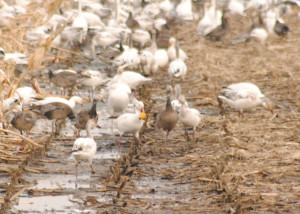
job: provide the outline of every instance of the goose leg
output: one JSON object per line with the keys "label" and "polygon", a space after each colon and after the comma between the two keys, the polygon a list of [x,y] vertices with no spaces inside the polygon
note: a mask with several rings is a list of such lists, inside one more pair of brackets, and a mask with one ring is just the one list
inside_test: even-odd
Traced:
{"label": "goose leg", "polygon": [[118,141],[118,147],[120,151],[120,146],[122,138],[122,134],[121,133]]}
{"label": "goose leg", "polygon": [[90,162],[90,166],[92,174],[95,174],[95,170],[93,169],[92,162]]}

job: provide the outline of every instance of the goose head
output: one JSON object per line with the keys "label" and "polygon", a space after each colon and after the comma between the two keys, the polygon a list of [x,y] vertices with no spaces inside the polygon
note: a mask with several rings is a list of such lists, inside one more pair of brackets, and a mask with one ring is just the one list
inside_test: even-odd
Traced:
{"label": "goose head", "polygon": [[74,102],[74,104],[79,104],[83,105],[83,101],[81,97],[77,96],[74,96],[69,99],[70,102]]}
{"label": "goose head", "polygon": [[177,40],[173,37],[170,37],[169,40],[169,47],[171,47],[175,45],[176,41]]}
{"label": "goose head", "polygon": [[260,98],[262,102],[262,103],[261,105],[266,109],[272,112],[273,115],[274,111],[274,105],[272,101],[268,98],[264,96],[265,97],[262,97]]}

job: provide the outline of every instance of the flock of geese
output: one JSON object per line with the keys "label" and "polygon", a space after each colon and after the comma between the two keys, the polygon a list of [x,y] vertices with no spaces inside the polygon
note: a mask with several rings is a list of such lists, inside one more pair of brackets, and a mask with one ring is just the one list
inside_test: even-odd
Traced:
{"label": "flock of geese", "polygon": [[[67,117],[74,121],[74,132],[77,138],[72,149],[72,153],[76,162],[76,174],[79,161],[87,160],[93,173],[92,161],[97,149],[91,130],[98,126],[97,101],[106,102],[110,110],[112,121],[112,128],[119,130],[120,140],[125,133],[132,133],[137,141],[141,144],[139,133],[147,117],[143,102],[138,100],[137,88],[142,85],[148,86],[155,82],[154,78],[145,77],[160,72],[166,68],[171,79],[179,78],[183,82],[188,70],[185,62],[189,57],[180,46],[180,42],[169,33],[175,19],[188,22],[198,21],[197,34],[205,38],[213,40],[221,40],[230,27],[227,18],[230,14],[237,14],[243,17],[251,15],[253,22],[247,31],[234,40],[234,44],[254,38],[263,43],[270,33],[284,35],[288,33],[289,29],[280,16],[289,11],[290,4],[300,5],[296,0],[277,1],[273,0],[251,0],[246,3],[241,0],[230,0],[227,4],[218,5],[216,0],[204,3],[202,16],[195,9],[192,0],[133,1],[106,1],[105,5],[95,0],[77,0],[78,9],[71,9],[64,11],[62,6],[60,13],[45,18],[46,25],[35,28],[29,27],[26,36],[27,40],[34,44],[39,38],[35,35],[49,37],[49,29],[55,30],[59,24],[65,23],[75,14],[74,18],[55,39],[52,45],[69,48],[90,49],[90,57],[103,59],[115,67],[116,75],[111,78],[106,77],[104,72],[89,69],[78,71],[70,69],[58,69],[51,67],[46,69],[49,79],[49,92],[53,92],[54,88],[60,88],[63,94],[68,88],[71,95],[74,89],[79,94],[68,99],[57,96],[40,97],[41,90],[36,82],[32,81],[32,87],[27,86],[13,89],[2,103],[3,127],[7,128],[10,124],[23,134],[31,130],[38,119],[47,119],[52,121],[52,134],[58,134],[60,125]],[[187,137],[189,128],[193,130],[193,135],[203,116],[197,109],[190,107],[178,83],[174,88],[168,84],[166,91],[166,107],[156,115],[155,124],[158,130],[166,131],[165,140],[179,121],[183,124]],[[262,106],[273,112],[273,105],[270,99],[265,96],[255,84],[243,82],[229,85],[221,90],[222,95],[218,96],[219,100],[237,110],[242,117],[244,110],[258,106]],[[7,23],[7,19],[26,12],[27,1],[18,1],[20,5],[10,5],[1,0],[0,17],[0,25]],[[78,87],[87,87],[93,100],[92,108],[75,113],[76,104],[83,104],[83,100],[78,91]],[[1,47],[0,56],[3,61],[13,59],[17,65],[28,65],[28,56],[22,53],[7,53]],[[82,129],[86,129],[87,136],[83,138],[80,134]],[[128,112],[128,106],[130,102],[134,107],[133,112]],[[1,76],[6,77],[6,72],[1,70]],[[101,91],[97,91],[98,87],[102,87]],[[258,24],[254,21],[258,17]]]}

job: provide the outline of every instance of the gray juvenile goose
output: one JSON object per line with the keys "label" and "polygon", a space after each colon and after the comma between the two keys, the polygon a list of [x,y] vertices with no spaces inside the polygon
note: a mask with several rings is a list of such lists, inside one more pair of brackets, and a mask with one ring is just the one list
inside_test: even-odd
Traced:
{"label": "gray juvenile goose", "polygon": [[[48,103],[48,104],[32,106],[32,110],[41,116],[45,117],[50,120],[52,120],[52,133],[54,133],[54,126],[58,120],[63,120],[67,118],[67,117],[73,120],[74,116],[73,112],[69,105],[59,102],[54,102],[52,103]],[[58,134],[57,131],[56,129],[56,134]]]}
{"label": "gray juvenile goose", "polygon": [[78,138],[80,136],[80,132],[81,130],[86,128],[86,123],[87,125],[88,120],[93,119],[94,119],[97,124],[98,119],[98,115],[96,110],[97,100],[95,100],[94,99],[93,104],[90,110],[81,110],[77,115],[75,119],[75,126],[76,128],[75,133]]}
{"label": "gray juvenile goose", "polygon": [[178,120],[178,114],[173,108],[171,104],[170,97],[170,91],[171,91],[168,86],[167,91],[168,95],[167,96],[166,108],[160,112],[157,116],[156,121],[156,127],[162,130],[167,131],[167,133],[166,137],[168,137],[170,131],[175,127]]}
{"label": "gray juvenile goose", "polygon": [[38,116],[34,113],[31,111],[22,111],[15,113],[15,114],[11,122],[14,128],[18,129],[20,132],[22,136],[24,131],[25,132],[26,132],[31,130],[35,124],[38,119]]}

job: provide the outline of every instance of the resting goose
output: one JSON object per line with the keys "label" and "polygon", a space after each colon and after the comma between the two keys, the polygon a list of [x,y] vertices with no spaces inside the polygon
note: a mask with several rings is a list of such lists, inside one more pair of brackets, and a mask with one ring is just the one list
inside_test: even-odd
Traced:
{"label": "resting goose", "polygon": [[239,111],[239,115],[243,117],[243,111],[246,109],[250,109],[257,106],[262,106],[273,113],[273,109],[274,109],[272,101],[263,94],[261,92],[259,88],[255,85],[251,83],[247,83],[244,82],[240,83],[232,84],[220,90],[225,95],[223,96],[219,96],[217,97],[226,103],[233,108]]}
{"label": "resting goose", "polygon": [[179,45],[177,41],[176,43],[176,59],[173,60],[170,64],[168,70],[169,75],[171,76],[184,78],[187,72],[187,67],[183,60],[179,57]]}
{"label": "resting goose", "polygon": [[28,63],[28,61],[29,57],[22,53],[9,53],[5,52],[3,48],[0,48],[0,59],[5,61],[12,60],[18,65],[27,65]]}
{"label": "resting goose", "polygon": [[144,110],[144,106],[143,102],[136,102],[135,109],[135,113],[126,113],[121,115],[115,120],[116,126],[118,130],[120,135],[119,146],[120,148],[120,142],[124,133],[133,133],[138,142],[141,143],[139,136],[139,132],[143,125],[146,118],[146,114]]}
{"label": "resting goose", "polygon": [[94,100],[92,106],[90,110],[82,110],[76,115],[75,122],[75,129],[76,127],[75,133],[78,138],[80,136],[80,132],[81,130],[86,128],[87,123],[90,119],[94,119],[97,123],[98,119],[97,108],[97,100]]}
{"label": "resting goose", "polygon": [[202,118],[201,114],[200,113],[197,109],[193,108],[189,108],[186,101],[184,96],[180,96],[179,99],[180,105],[181,103],[181,108],[179,112],[178,117],[179,121],[181,121],[185,128],[186,135],[188,136],[188,133],[187,128],[193,128],[193,139],[194,137],[195,131]]}
{"label": "resting goose", "polygon": [[167,97],[166,108],[159,113],[156,118],[156,125],[158,129],[162,130],[167,131],[167,133],[166,137],[168,137],[170,131],[175,128],[176,125],[178,120],[178,114],[173,108],[171,104],[170,97],[170,93],[169,89],[167,89],[167,93],[168,93]]}
{"label": "resting goose", "polygon": [[98,127],[100,128],[97,124],[94,119],[90,119],[87,123],[86,125],[87,137],[85,138],[77,138],[74,143],[73,146],[72,150],[72,154],[76,162],[75,164],[76,176],[78,173],[78,165],[80,161],[87,160],[89,163],[91,170],[92,173],[95,173],[95,170],[93,169],[92,162],[97,150],[97,145],[92,135],[92,130],[90,130],[94,127]]}
{"label": "resting goose", "polygon": [[[169,42],[169,46],[167,51],[168,55],[169,61],[172,61],[176,59],[176,44],[177,40],[173,37],[170,37]],[[183,61],[184,61],[188,58],[185,52],[181,49],[179,49],[179,58]]]}

